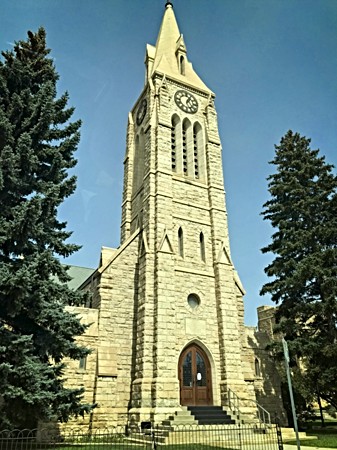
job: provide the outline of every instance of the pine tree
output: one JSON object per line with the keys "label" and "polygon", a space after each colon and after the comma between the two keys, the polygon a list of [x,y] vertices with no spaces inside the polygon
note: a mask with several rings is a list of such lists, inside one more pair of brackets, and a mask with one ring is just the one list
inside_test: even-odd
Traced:
{"label": "pine tree", "polygon": [[64,199],[74,192],[76,179],[68,175],[68,170],[74,167],[76,163],[73,154],[79,142],[80,121],[70,122],[74,109],[67,107],[68,93],[57,98],[56,87],[58,76],[46,45],[46,33],[42,27],[37,33],[28,32],[28,40],[16,42],[13,51],[2,52],[3,59],[0,63],[0,306],[0,427],[34,427],[39,419],[66,421],[72,415],[82,414],[90,409],[89,405],[81,403],[83,389],[67,389],[62,378],[64,367],[64,357],[78,359],[88,354],[88,350],[76,344],[75,339],[86,330],[77,317],[66,309],[66,305],[79,305],[83,300],[83,295],[68,288],[66,284],[69,278],[58,257],[66,257],[79,248],[65,242],[71,233],[65,230],[67,224],[57,219],[57,209]]}
{"label": "pine tree", "polygon": [[310,140],[289,130],[276,148],[276,155],[272,162],[278,170],[268,178],[271,198],[264,205],[263,218],[269,220],[276,230],[272,237],[272,242],[262,249],[263,253],[272,252],[276,257],[265,269],[265,273],[273,279],[262,287],[261,294],[271,294],[271,298],[278,306],[276,316],[277,328],[284,336],[296,361],[302,368],[306,382],[316,394],[337,408],[337,178],[333,171],[333,166],[325,162],[324,156],[319,156],[319,150],[310,150]]}

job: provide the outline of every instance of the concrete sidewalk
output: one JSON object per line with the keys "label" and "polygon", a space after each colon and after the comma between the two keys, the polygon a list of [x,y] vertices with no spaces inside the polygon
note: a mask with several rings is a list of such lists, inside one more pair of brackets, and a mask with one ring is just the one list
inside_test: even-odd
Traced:
{"label": "concrete sidewalk", "polygon": [[[311,447],[307,446],[301,444],[300,446],[301,450],[327,450],[326,448],[314,446],[315,447],[309,446]],[[283,444],[283,449],[286,450],[297,450],[297,446],[295,445]]]}

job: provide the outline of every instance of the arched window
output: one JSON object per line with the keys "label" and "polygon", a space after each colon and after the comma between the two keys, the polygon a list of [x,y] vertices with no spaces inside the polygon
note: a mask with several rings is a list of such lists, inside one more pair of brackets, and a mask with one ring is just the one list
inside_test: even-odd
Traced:
{"label": "arched window", "polygon": [[145,153],[144,149],[145,145],[144,133],[142,129],[141,132],[136,138],[135,145],[135,149],[133,163],[133,192],[136,192],[140,187],[143,181],[144,174],[144,170],[145,162],[144,163]]}
{"label": "arched window", "polygon": [[204,236],[202,232],[201,232],[199,237],[200,245],[200,256],[202,261],[204,262],[206,261],[205,252],[205,247]]}
{"label": "arched window", "polygon": [[184,56],[181,55],[180,58],[180,73],[183,75],[185,75],[185,60]]}
{"label": "arched window", "polygon": [[200,179],[204,178],[205,169],[204,166],[204,158],[203,139],[203,135],[201,126],[197,121],[193,126],[193,153],[194,169],[193,173],[195,179]]}
{"label": "arched window", "polygon": [[198,149],[197,136],[196,131],[194,126],[193,133],[193,137],[194,155],[194,170],[195,178],[199,178],[199,174],[198,159]]}
{"label": "arched window", "polygon": [[181,227],[178,230],[178,247],[179,255],[182,257],[184,257],[184,252],[183,235],[183,231]]}
{"label": "arched window", "polygon": [[205,180],[206,176],[205,163],[205,156],[203,132],[200,123],[196,122],[193,125],[186,116],[182,122],[177,114],[174,114],[171,119],[171,165],[172,171],[179,175],[183,175],[188,178],[195,179]]}
{"label": "arched window", "polygon": [[259,358],[255,358],[255,376],[260,377],[261,375],[260,367],[260,363],[258,359]]}
{"label": "arched window", "polygon": [[179,131],[180,118],[176,115],[175,114],[172,118],[171,123],[171,163],[172,171],[176,173],[179,169],[178,164],[178,160],[179,150],[178,146],[180,138]]}
{"label": "arched window", "polygon": [[188,119],[183,120],[182,131],[182,171],[185,176],[188,176],[190,169],[191,160],[190,156],[191,138],[190,134],[191,124]]}

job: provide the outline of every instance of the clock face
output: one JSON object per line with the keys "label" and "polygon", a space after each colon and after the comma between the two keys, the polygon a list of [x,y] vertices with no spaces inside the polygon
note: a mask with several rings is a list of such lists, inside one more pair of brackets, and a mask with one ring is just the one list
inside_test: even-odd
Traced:
{"label": "clock face", "polygon": [[145,116],[147,108],[147,103],[146,99],[143,99],[140,104],[137,111],[136,118],[136,122],[138,126],[141,124]]}
{"label": "clock face", "polygon": [[177,90],[174,97],[176,103],[179,108],[185,112],[193,114],[197,112],[198,108],[198,103],[195,97],[190,93],[184,90]]}

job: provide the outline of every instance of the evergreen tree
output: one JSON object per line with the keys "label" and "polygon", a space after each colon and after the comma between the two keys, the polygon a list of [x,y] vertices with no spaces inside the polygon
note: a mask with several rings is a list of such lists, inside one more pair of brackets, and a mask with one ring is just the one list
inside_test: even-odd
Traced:
{"label": "evergreen tree", "polygon": [[290,353],[295,356],[294,363],[302,366],[306,383],[318,395],[337,408],[337,178],[333,171],[333,166],[325,162],[324,156],[319,156],[319,150],[310,150],[310,140],[289,130],[276,148],[276,155],[272,162],[278,170],[268,178],[271,198],[264,205],[263,218],[269,220],[276,230],[269,245],[262,249],[263,253],[272,252],[276,257],[265,269],[265,273],[273,279],[262,287],[261,294],[271,294],[271,299],[278,305],[276,319],[278,329],[289,343]]}
{"label": "evergreen tree", "polygon": [[68,93],[57,98],[56,87],[58,76],[47,48],[45,30],[41,27],[37,33],[28,32],[28,40],[16,42],[13,51],[2,52],[3,59],[0,63],[0,306],[0,427],[34,427],[39,419],[66,421],[72,415],[82,414],[90,409],[89,405],[81,403],[83,389],[67,389],[62,378],[64,368],[63,357],[78,359],[88,354],[88,350],[76,344],[75,338],[85,331],[76,315],[65,309],[66,305],[79,305],[83,300],[83,295],[69,289],[65,283],[70,279],[57,257],[66,257],[79,248],[65,242],[71,233],[65,230],[66,224],[57,219],[57,208],[75,189],[75,178],[68,175],[68,171],[76,164],[73,154],[79,142],[80,121],[69,122],[74,109],[67,107]]}

